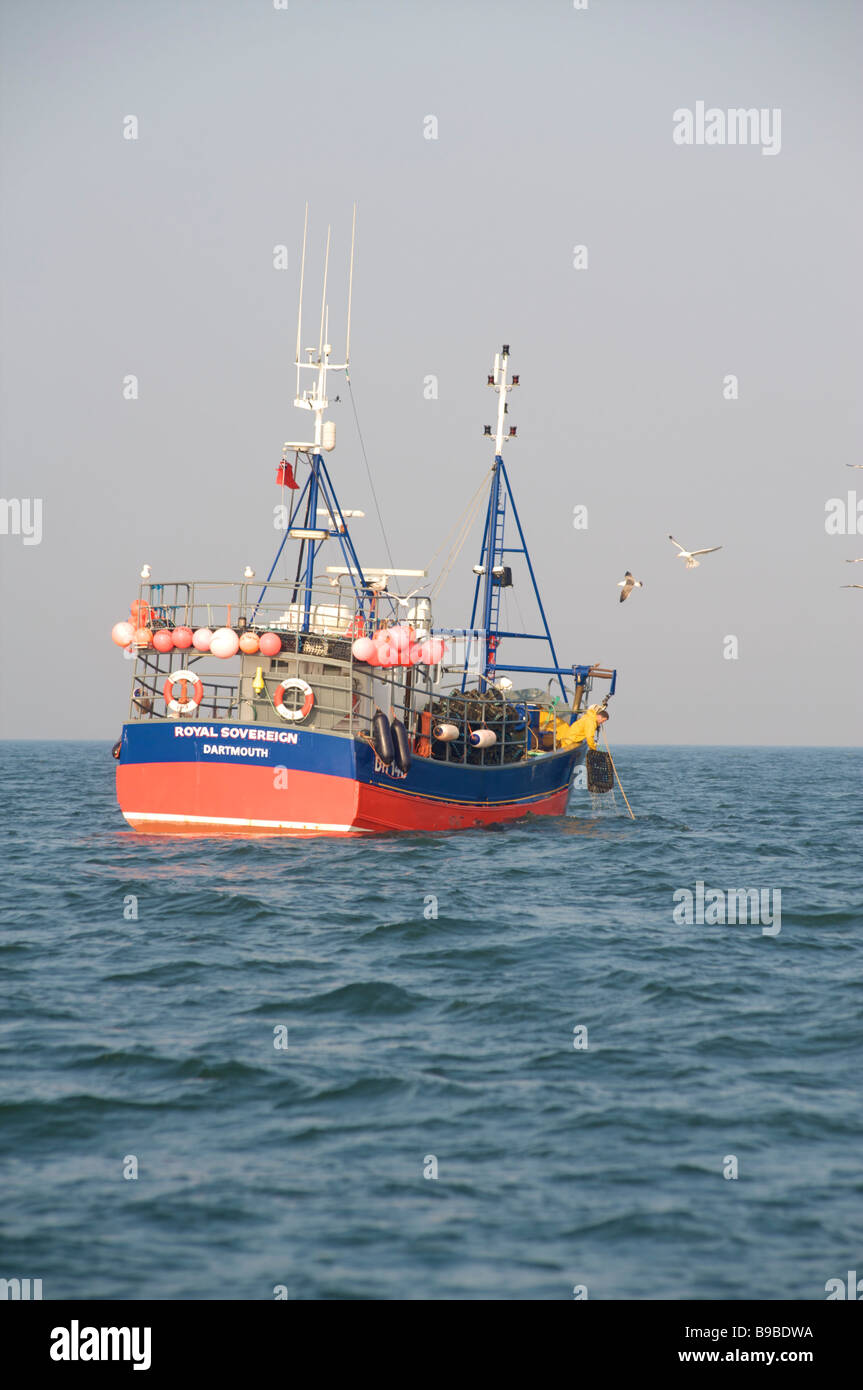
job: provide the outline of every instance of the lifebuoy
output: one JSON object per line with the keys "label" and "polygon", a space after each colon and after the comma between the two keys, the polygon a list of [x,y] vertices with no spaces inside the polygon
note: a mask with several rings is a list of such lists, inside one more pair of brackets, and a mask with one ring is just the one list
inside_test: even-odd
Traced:
{"label": "lifebuoy", "polygon": [[[190,714],[199,707],[203,697],[203,685],[200,679],[193,673],[187,670],[182,670],[170,675],[166,680],[163,691],[165,701],[168,708],[173,714]],[[182,682],[179,700],[175,698],[174,687],[177,682]],[[193,687],[192,697],[188,699],[188,686],[190,682]]]}
{"label": "lifebuoy", "polygon": [[[299,677],[291,677],[282,682],[277,688],[273,697],[273,703],[278,714],[284,719],[289,721],[300,722],[306,719],[312,711],[315,701],[314,693],[310,685]],[[285,694],[289,688],[301,692],[304,698],[302,706],[295,709],[289,709],[283,704]]]}

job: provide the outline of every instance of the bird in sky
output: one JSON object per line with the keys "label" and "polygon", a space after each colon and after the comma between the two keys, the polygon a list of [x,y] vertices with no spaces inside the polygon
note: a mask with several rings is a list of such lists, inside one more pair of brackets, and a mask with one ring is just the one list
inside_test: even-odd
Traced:
{"label": "bird in sky", "polygon": [[140,572],[140,578],[144,580],[149,579],[151,574],[151,568],[149,564],[144,564]]}
{"label": "bird in sky", "polygon": [[859,589],[863,589],[863,584],[850,584],[844,585],[839,587],[848,588]]}
{"label": "bird in sky", "polygon": [[721,546],[708,548],[704,548],[692,551],[688,551],[677,542],[670,534],[668,537],[677,548],[679,553],[677,558],[685,559],[686,568],[689,569],[699,566],[700,562],[695,556],[712,553],[724,547]]}
{"label": "bird in sky", "polygon": [[847,467],[859,469],[863,469],[863,464],[846,464]]}
{"label": "bird in sky", "polygon": [[859,557],[855,559],[849,559],[845,561],[848,563],[863,563],[863,557]]}
{"label": "bird in sky", "polygon": [[621,587],[622,591],[619,597],[619,602],[624,602],[635,587],[643,587],[642,582],[634,579],[632,573],[626,570],[624,580],[618,582],[618,587]]}
{"label": "bird in sky", "polygon": [[409,591],[408,595],[402,596],[394,594],[389,595],[396,599],[399,604],[404,607],[408,607],[411,600],[427,586],[423,585]]}

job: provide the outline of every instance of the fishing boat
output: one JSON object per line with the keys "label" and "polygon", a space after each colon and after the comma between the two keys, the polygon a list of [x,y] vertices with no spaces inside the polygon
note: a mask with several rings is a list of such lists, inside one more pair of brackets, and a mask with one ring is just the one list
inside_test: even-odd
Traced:
{"label": "fishing boat", "polygon": [[[508,398],[520,380],[509,372],[509,345],[497,352],[487,385],[497,394],[496,424],[483,427],[494,451],[488,475],[484,526],[469,623],[463,629],[438,624],[427,570],[361,563],[350,524],[361,513],[341,509],[328,461],[337,440],[326,391],[330,372],[349,374],[355,224],[352,232],[344,361],[332,362],[327,294],[330,239],[327,235],[318,347],[301,352],[308,213],[300,278],[294,406],[305,412],[303,438],[285,442],[276,476],[282,498],[275,521],[285,531],[265,580],[256,582],[251,569],[238,581],[158,580],[146,567],[128,619],[116,623],[111,637],[129,655],[132,667],[129,715],[114,749],[118,806],[134,830],[160,834],[266,834],[347,836],[383,832],[445,831],[512,821],[529,815],[562,816],[587,744],[566,746],[565,730],[587,706],[595,680],[609,682],[603,705],[615,691],[616,671],[593,665],[560,665],[502,453],[517,433],[508,423]],[[538,631],[513,631],[501,626],[501,599],[513,584],[513,561],[518,555],[539,614]],[[504,652],[521,642],[539,642],[546,656],[535,666],[505,661]]]}

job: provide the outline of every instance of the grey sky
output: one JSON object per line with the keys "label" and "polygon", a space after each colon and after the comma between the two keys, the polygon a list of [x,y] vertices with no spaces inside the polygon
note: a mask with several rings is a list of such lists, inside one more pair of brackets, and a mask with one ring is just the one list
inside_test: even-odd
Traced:
{"label": "grey sky", "polygon": [[[265,571],[279,538],[271,527],[281,442],[297,433],[292,361],[303,203],[311,202],[311,303],[327,221],[334,223],[331,341],[339,343],[352,200],[360,202],[352,350],[355,397],[396,564],[426,565],[491,462],[481,429],[494,415],[485,377],[503,340],[522,381],[510,408],[519,438],[505,454],[563,660],[615,664],[621,671],[610,742],[859,743],[863,591],[838,587],[862,579],[863,535],[827,535],[824,504],[854,489],[863,502],[860,439],[861,7],[848,0],[593,0],[580,12],[567,0],[428,4],[295,0],[281,12],[269,0],[7,4],[2,9],[2,496],[43,498],[42,544],[0,535],[0,731],[4,737],[116,737],[127,708],[129,667],[108,636],[127,611],[144,560],[158,578],[238,578],[247,562]],[[707,106],[781,108],[781,151],[771,158],[752,146],[676,146],[674,110]],[[340,442],[331,462],[343,505],[366,508],[355,535],[362,558],[378,564],[384,556],[348,403],[334,408]],[[439,622],[466,623],[476,534],[435,612]],[[668,532],[690,547],[724,545],[690,573],[676,559]],[[616,584],[628,566],[646,586],[620,606]],[[123,376],[138,375],[140,399],[123,400]],[[273,246],[289,246],[289,270],[273,269]],[[589,507],[588,530],[572,528],[574,505]],[[588,246],[589,269],[573,269],[574,245]],[[723,378],[739,377],[739,400],[723,399]],[[141,123],[137,142],[122,138],[127,114]],[[424,377],[438,377],[439,399],[424,400]],[[739,638],[738,660],[722,657],[727,635]],[[426,116],[438,118],[438,140],[423,138]]]}

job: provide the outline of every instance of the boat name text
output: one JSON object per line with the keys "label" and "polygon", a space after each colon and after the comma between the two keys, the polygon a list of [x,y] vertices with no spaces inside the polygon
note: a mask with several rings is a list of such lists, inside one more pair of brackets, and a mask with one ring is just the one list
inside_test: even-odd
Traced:
{"label": "boat name text", "polygon": [[297,732],[274,729],[243,728],[223,726],[217,730],[214,726],[200,725],[176,725],[174,732],[174,737],[197,737],[243,739],[250,742],[255,741],[277,742],[285,744],[297,744],[299,737]]}

